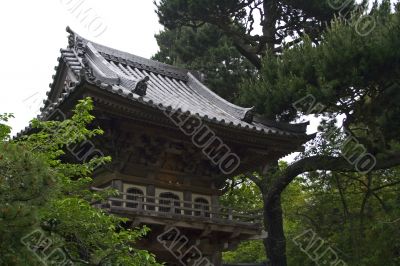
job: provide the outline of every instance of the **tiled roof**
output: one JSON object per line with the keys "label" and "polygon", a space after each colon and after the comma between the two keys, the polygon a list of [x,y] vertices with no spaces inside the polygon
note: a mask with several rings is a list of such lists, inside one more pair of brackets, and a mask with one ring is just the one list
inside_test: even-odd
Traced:
{"label": "tiled roof", "polygon": [[[101,45],[83,38],[68,28],[69,34],[69,48],[61,50],[61,58],[76,76],[79,79],[85,78],[98,85],[99,89],[104,89],[130,99],[134,102],[139,102],[150,105],[156,108],[177,110],[196,115],[208,121],[232,127],[258,132],[262,134],[293,135],[304,138],[306,126],[302,124],[298,125],[284,124],[264,120],[254,116],[252,108],[244,108],[233,104],[225,100],[213,92],[198,80],[193,72],[151,60],[147,59]],[[61,94],[57,102],[45,106],[42,116],[44,117],[68,96],[69,92]]]}

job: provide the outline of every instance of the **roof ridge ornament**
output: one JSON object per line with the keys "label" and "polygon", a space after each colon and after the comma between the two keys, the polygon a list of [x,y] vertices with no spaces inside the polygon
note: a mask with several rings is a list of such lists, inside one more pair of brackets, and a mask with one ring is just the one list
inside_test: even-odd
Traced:
{"label": "roof ridge ornament", "polygon": [[66,30],[69,34],[68,39],[68,48],[73,49],[74,49],[79,56],[83,56],[85,52],[85,47],[86,47],[85,43],[81,37],[77,34],[68,26],[67,26]]}
{"label": "roof ridge ornament", "polygon": [[140,96],[146,95],[147,89],[147,81],[150,81],[148,76],[141,78],[136,79],[129,76],[123,73],[115,66],[111,64],[102,56],[91,42],[88,42],[85,47],[84,56],[84,60],[87,62],[88,68],[95,78],[100,81],[106,83],[110,85],[119,85]]}
{"label": "roof ridge ornament", "polygon": [[111,61],[117,62],[122,64],[126,64],[132,67],[137,68],[167,76],[172,78],[176,78],[187,82],[187,74],[188,70],[179,68],[178,67],[166,64],[160,62],[145,58],[125,52],[121,51],[96,43],[85,38],[81,36],[77,33],[73,31],[70,27],[67,27],[66,30],[69,34],[68,39],[68,48],[72,49],[77,53],[79,57],[83,58],[87,43],[91,43],[106,60]]}
{"label": "roof ridge ornament", "polygon": [[254,106],[250,108],[246,111],[246,112],[243,118],[242,117],[242,121],[246,122],[250,124],[253,122],[254,116],[254,112],[255,108]]}
{"label": "roof ridge ornament", "polygon": [[66,31],[69,33],[68,38],[68,46],[69,48],[73,48],[75,45],[75,32],[73,32],[71,28],[68,26],[67,25]]}
{"label": "roof ridge ornament", "polygon": [[150,79],[149,76],[146,76],[141,79],[138,80],[135,85],[132,91],[134,93],[140,96],[142,96],[146,95],[147,89],[147,83],[149,80]]}

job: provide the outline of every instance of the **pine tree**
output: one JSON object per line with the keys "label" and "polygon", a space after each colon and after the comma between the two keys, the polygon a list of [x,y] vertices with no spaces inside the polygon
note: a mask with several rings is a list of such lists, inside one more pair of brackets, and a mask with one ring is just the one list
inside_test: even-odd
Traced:
{"label": "pine tree", "polygon": [[[241,103],[246,106],[256,105],[257,111],[268,118],[291,122],[307,114],[325,115],[319,128],[326,134],[320,134],[309,146],[309,150],[286,168],[279,167],[278,162],[271,164],[267,171],[255,175],[247,173],[248,178],[255,182],[263,195],[264,225],[269,234],[264,243],[267,255],[272,265],[287,265],[286,252],[286,241],[283,229],[282,202],[281,194],[296,177],[304,173],[325,170],[340,172],[360,172],[390,168],[400,164],[398,131],[399,93],[398,85],[399,10],[392,12],[390,1],[383,1],[379,6],[376,0],[371,12],[366,9],[367,0],[358,5],[353,1],[277,1],[273,0],[255,1],[220,1],[162,0],[157,4],[160,21],[168,30],[180,28],[184,26],[198,28],[208,24],[215,26],[230,40],[240,54],[247,59],[259,71],[252,79],[243,81],[239,95]],[[370,163],[366,166],[355,160],[360,157],[347,156],[356,149],[365,151]],[[341,142],[335,143],[329,139],[335,129],[339,132]],[[341,114],[347,118],[339,129],[336,117]],[[258,34],[254,31],[256,23],[260,23],[261,29]],[[330,146],[329,153],[318,144]],[[375,27],[370,31],[364,31],[369,24]],[[329,140],[321,142],[321,135]],[[373,162],[371,169],[366,169]],[[257,22],[255,14],[259,14]]]}

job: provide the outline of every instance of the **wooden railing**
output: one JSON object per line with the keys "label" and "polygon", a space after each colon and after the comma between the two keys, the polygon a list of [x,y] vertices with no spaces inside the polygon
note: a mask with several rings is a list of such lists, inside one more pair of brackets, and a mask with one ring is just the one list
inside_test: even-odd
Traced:
{"label": "wooden railing", "polygon": [[118,197],[110,197],[107,202],[99,207],[107,209],[112,212],[115,211],[121,211],[129,213],[139,213],[154,216],[185,218],[193,220],[207,220],[221,223],[230,223],[248,225],[260,225],[262,220],[262,216],[260,212],[249,212],[239,211],[234,209],[221,206],[213,205],[197,202],[178,200],[161,197],[147,196],[139,194],[135,194],[120,192]]}

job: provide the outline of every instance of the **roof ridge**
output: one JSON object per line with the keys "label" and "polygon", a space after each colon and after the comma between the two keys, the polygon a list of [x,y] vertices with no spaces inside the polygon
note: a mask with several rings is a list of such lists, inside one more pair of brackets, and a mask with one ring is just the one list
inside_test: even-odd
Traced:
{"label": "roof ridge", "polygon": [[[100,86],[105,85],[108,90],[116,88],[119,94],[127,93],[131,95],[136,94],[153,103],[173,108],[183,109],[212,119],[218,122],[226,123],[234,127],[242,127],[276,131],[282,134],[289,133],[305,134],[306,124],[295,125],[285,124],[264,119],[255,113],[254,107],[245,108],[228,101],[213,91],[204,84],[190,71],[118,50],[90,41],[82,37],[67,27],[69,34],[69,48],[72,52],[64,51],[65,56],[74,55],[83,62],[86,73],[91,81]],[[125,67],[130,70],[132,74],[124,72]],[[150,82],[149,90],[147,95],[147,81]],[[154,77],[157,84],[151,85]],[[155,93],[160,93],[167,98],[161,97]],[[170,91],[170,95],[166,97],[166,91]],[[153,77],[145,74],[152,73]]]}
{"label": "roof ridge", "polygon": [[70,34],[69,39],[69,48],[80,49],[88,43],[91,43],[99,52],[105,59],[110,60],[129,65],[142,69],[158,73],[163,75],[172,77],[187,81],[187,74],[189,70],[164,63],[150,59],[145,58],[131,53],[119,50],[94,42],[85,38],[78,34],[69,27],[65,30]]}

